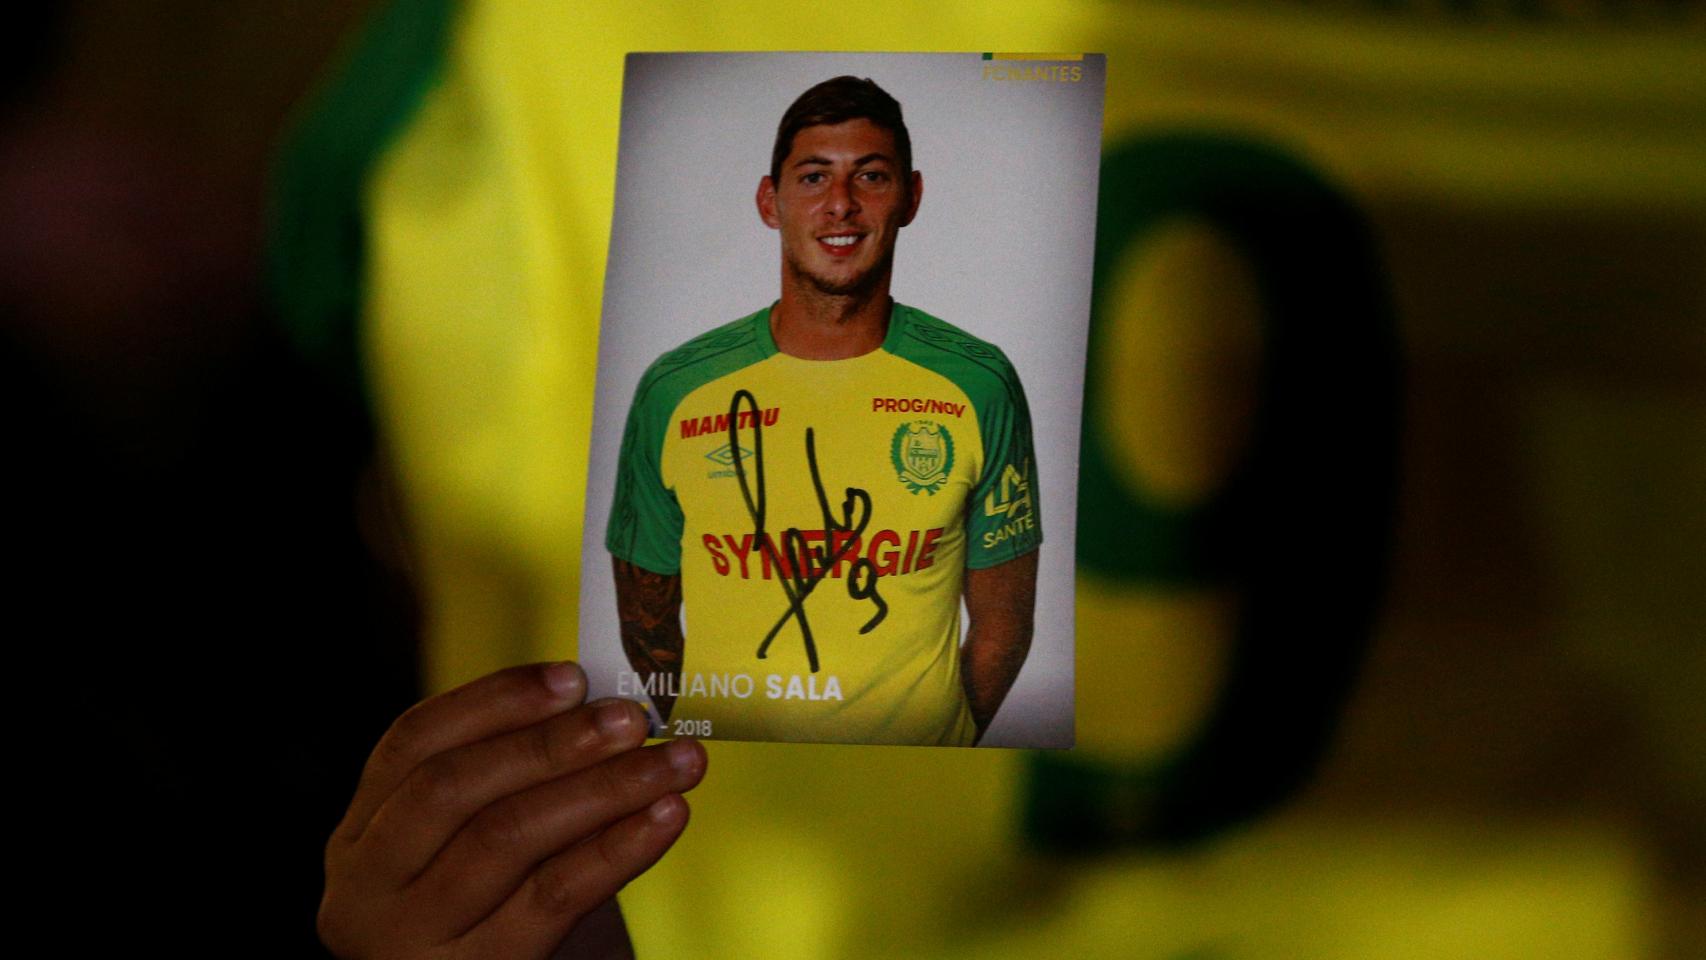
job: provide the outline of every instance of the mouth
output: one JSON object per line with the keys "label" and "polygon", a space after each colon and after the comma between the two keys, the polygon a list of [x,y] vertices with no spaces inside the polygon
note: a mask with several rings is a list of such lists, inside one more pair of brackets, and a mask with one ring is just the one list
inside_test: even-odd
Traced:
{"label": "mouth", "polygon": [[853,233],[843,233],[816,237],[819,246],[832,257],[845,257],[850,256],[861,246],[865,234]]}

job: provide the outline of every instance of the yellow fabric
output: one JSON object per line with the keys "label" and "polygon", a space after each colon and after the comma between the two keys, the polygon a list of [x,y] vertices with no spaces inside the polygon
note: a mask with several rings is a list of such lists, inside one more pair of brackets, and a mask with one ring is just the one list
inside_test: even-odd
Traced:
{"label": "yellow fabric", "polygon": [[[1100,50],[1109,53],[1108,139],[1175,123],[1234,130],[1285,144],[1375,206],[1435,195],[1512,210],[1561,202],[1699,210],[1706,192],[1698,134],[1679,133],[1678,117],[1702,116],[1697,39],[1612,32],[1566,44],[1522,31],[1380,24],[1289,7],[1252,14],[1215,5],[947,0],[926,5],[879,0],[848,11],[766,2],[621,5],[471,1],[445,79],[373,182],[367,348],[390,444],[404,474],[427,586],[430,678],[439,689],[511,662],[573,655],[593,359],[613,186],[622,55],[631,50],[754,49]],[[1385,824],[1356,829],[1286,822],[1179,861],[1116,857],[1085,868],[1026,857],[1016,840],[1014,809],[1023,756],[1015,753],[712,743],[709,781],[691,797],[695,821],[674,852],[623,896],[640,954],[653,957],[990,956],[1406,957],[1463,956],[1631,957],[1641,953],[1626,840],[1588,827],[1555,830],[1489,849],[1486,835],[1424,830],[1394,855]],[[1228,626],[1223,596],[1178,597],[1140,584],[1081,583],[1081,716],[1117,719],[1080,726],[1080,743],[1140,761],[1164,755],[1195,728]],[[1177,498],[1201,496],[1221,478],[1186,461]],[[1166,404],[1217,406],[1186,384]],[[1136,628],[1138,651],[1105,643]],[[1136,670],[1142,656],[1142,688],[1114,681]]]}
{"label": "yellow fabric", "polygon": [[[685,519],[679,541],[687,643],[681,678],[683,690],[671,719],[712,724],[698,734],[717,738],[970,746],[975,732],[959,677],[960,598],[967,553],[966,508],[985,470],[983,437],[971,396],[950,378],[880,348],[857,358],[817,362],[776,353],[703,383],[664,413],[660,485],[672,492]],[[750,391],[762,420],[766,540],[759,542],[728,451],[730,432],[714,428],[737,390]],[[932,456],[920,475],[935,486],[907,484],[893,463],[895,447],[915,438]],[[824,517],[806,448],[806,429],[812,429],[816,468],[834,522],[853,526],[870,517],[862,538],[847,529],[826,544]],[[737,429],[750,492],[759,496],[752,429]],[[791,617],[782,578],[797,592],[815,577],[823,577],[799,606],[808,626]],[[802,531],[804,551],[827,550],[833,564],[796,555],[782,533],[791,528]],[[849,486],[866,491],[870,507],[842,507]],[[928,398],[940,412],[920,416],[910,411],[913,398]],[[769,321],[767,310],[742,323],[755,329]],[[855,589],[873,586],[886,609]],[[815,669],[805,643],[808,627],[820,669]],[[683,363],[670,376],[693,377],[692,367]],[[855,579],[854,563],[863,558],[870,570]],[[761,661],[756,650],[780,626]]]}

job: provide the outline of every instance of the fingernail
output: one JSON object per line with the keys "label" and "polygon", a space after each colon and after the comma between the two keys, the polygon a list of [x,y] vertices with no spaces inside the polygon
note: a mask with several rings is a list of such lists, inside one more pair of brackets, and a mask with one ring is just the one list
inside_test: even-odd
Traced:
{"label": "fingernail", "polygon": [[584,689],[584,673],[573,661],[563,661],[547,665],[543,671],[544,682],[554,695],[563,699],[572,699],[580,695]]}
{"label": "fingernail", "polygon": [[647,810],[647,815],[654,823],[667,824],[676,818],[678,805],[682,802],[680,798],[672,794],[664,796],[653,803]]}
{"label": "fingernail", "polygon": [[594,717],[596,725],[602,735],[608,737],[615,737],[625,733],[633,721],[633,707],[630,701],[619,699],[608,699],[598,703],[595,709]]}
{"label": "fingernail", "polygon": [[694,740],[678,739],[670,742],[665,748],[667,759],[671,767],[679,773],[688,773],[698,766],[700,755],[700,749]]}

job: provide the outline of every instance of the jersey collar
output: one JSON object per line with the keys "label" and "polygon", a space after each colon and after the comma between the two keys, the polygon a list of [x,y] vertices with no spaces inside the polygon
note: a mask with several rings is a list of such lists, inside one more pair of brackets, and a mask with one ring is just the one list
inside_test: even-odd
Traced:
{"label": "jersey collar", "polygon": [[[771,313],[780,301],[774,302],[754,315],[755,331],[755,341],[765,359],[780,353],[772,334],[770,321]],[[891,308],[885,337],[878,350],[882,352],[896,353],[905,319],[906,308],[896,300],[890,299]]]}

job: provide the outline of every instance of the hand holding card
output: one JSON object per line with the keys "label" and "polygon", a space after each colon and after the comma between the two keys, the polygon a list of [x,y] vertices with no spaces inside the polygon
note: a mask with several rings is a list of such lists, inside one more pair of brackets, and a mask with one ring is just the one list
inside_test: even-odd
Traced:
{"label": "hand holding card", "polygon": [[647,726],[643,709],[624,699],[585,702],[586,676],[572,663],[506,669],[419,704],[401,716],[373,750],[348,811],[328,844],[319,931],[326,945],[342,957],[485,956],[548,957],[568,938],[589,949],[576,955],[623,956],[630,954],[612,898],[620,888],[663,856],[687,824],[688,809],[680,794],[698,785],[707,765],[703,747],[690,739],[642,748]]}

